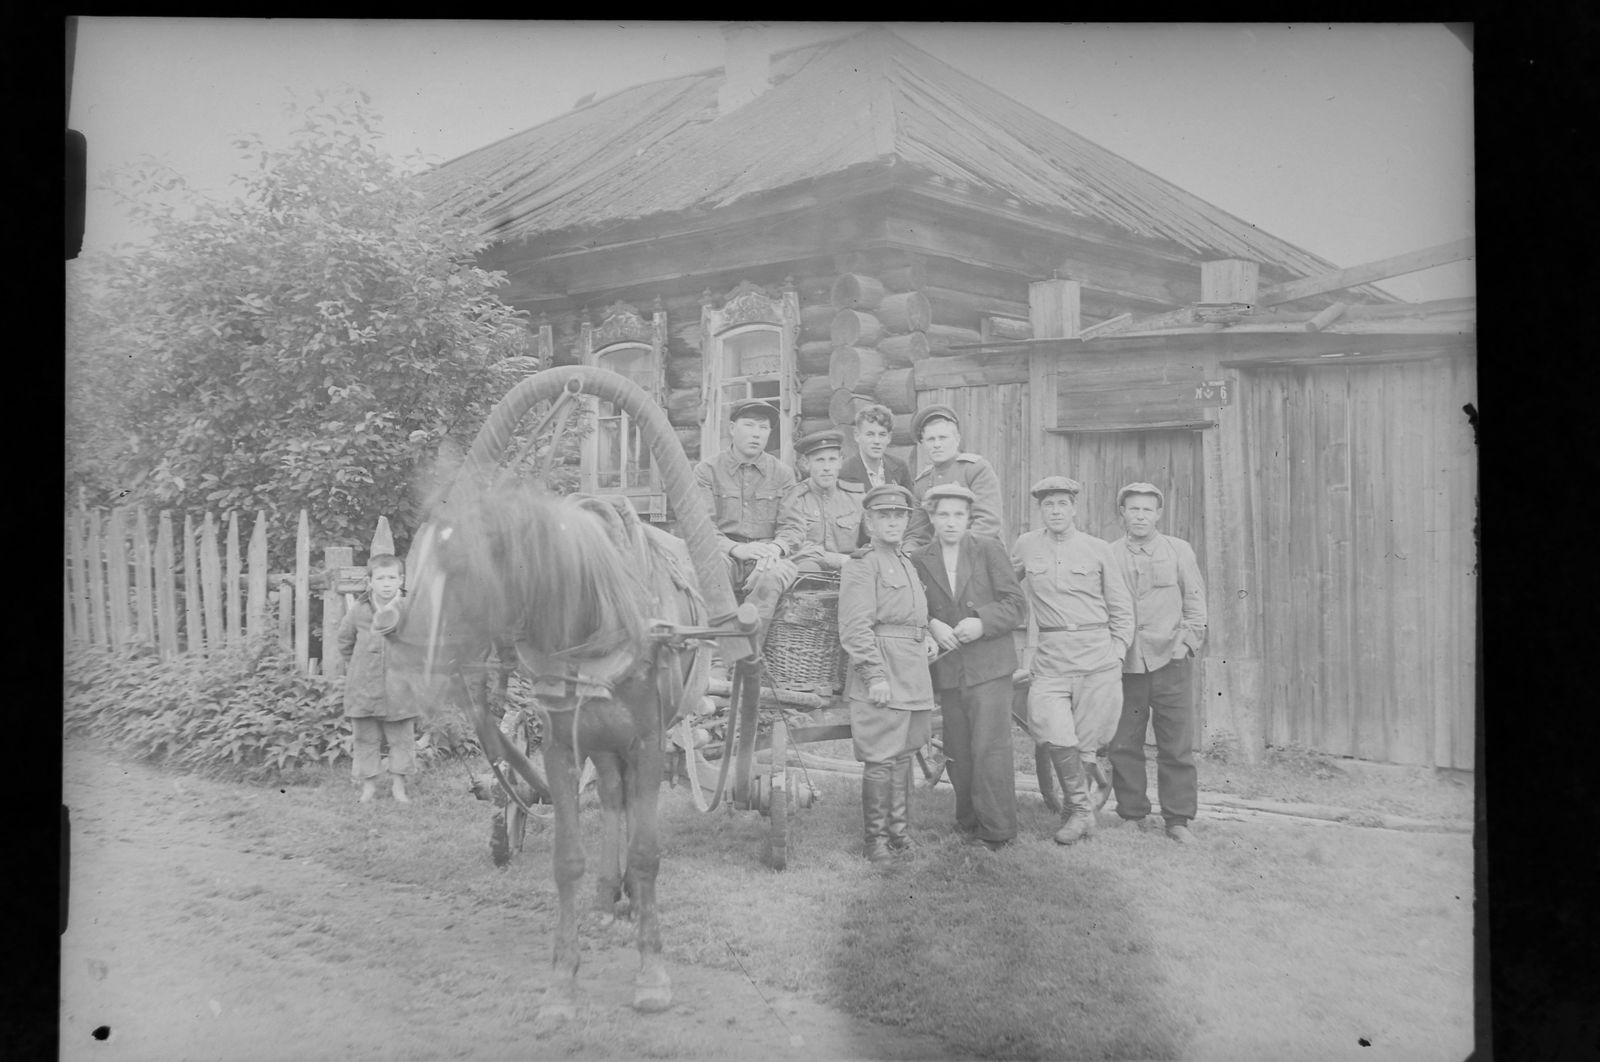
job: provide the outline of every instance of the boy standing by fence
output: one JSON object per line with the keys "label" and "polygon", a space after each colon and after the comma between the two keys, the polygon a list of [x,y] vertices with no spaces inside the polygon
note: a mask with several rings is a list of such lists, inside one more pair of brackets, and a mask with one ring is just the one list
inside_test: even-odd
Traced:
{"label": "boy standing by fence", "polygon": [[414,709],[389,695],[387,679],[390,633],[395,630],[400,617],[404,562],[390,553],[371,556],[368,566],[369,589],[343,619],[338,634],[338,647],[347,669],[344,697],[345,716],[351,720],[354,735],[353,776],[362,782],[361,803],[375,800],[377,776],[380,772],[380,743],[387,739],[393,798],[401,803],[409,803],[403,779],[415,769]]}

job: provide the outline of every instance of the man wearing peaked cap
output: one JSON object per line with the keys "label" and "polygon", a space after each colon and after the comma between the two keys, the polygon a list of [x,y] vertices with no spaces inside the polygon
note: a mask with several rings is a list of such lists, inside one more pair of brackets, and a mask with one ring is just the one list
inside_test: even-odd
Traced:
{"label": "man wearing peaked cap", "polygon": [[1030,643],[1024,651],[1023,672],[1032,677],[1028,698],[1029,730],[1050,760],[1062,785],[1062,826],[1053,836],[1058,844],[1073,844],[1093,833],[1094,813],[1104,804],[1109,786],[1095,757],[1113,738],[1122,708],[1121,661],[1134,636],[1133,601],[1110,547],[1103,540],[1080,531],[1073,525],[1080,484],[1066,476],[1048,476],[1035,483],[1030,493],[1037,499],[1045,527],[1019,535],[1011,558],[1026,593],[1030,611]]}
{"label": "man wearing peaked cap", "polygon": [[1157,790],[1167,835],[1182,844],[1195,840],[1187,825],[1197,812],[1197,772],[1193,752],[1195,724],[1192,690],[1192,661],[1204,644],[1207,631],[1205,589],[1193,548],[1185,541],[1156,531],[1162,513],[1163,493],[1149,482],[1134,482],[1117,491],[1118,510],[1127,534],[1110,545],[1132,595],[1136,630],[1122,665],[1123,706],[1109,752],[1119,815],[1124,821],[1139,824],[1150,811],[1144,737],[1153,723],[1157,747]]}
{"label": "man wearing peaked cap", "polygon": [[[978,454],[962,451],[959,421],[953,409],[946,405],[931,405],[920,410],[912,417],[912,434],[922,447],[924,464],[912,481],[912,492],[920,501],[931,487],[954,482],[972,491],[975,496],[970,527],[972,533],[986,535],[1004,542],[1005,534],[999,477],[990,462]],[[914,514],[906,538],[908,548],[917,548],[933,540],[933,529],[926,513],[919,508]]]}
{"label": "man wearing peaked cap", "polygon": [[975,494],[958,483],[931,486],[922,500],[936,533],[934,541],[912,552],[928,599],[930,633],[945,655],[932,665],[933,686],[943,721],[944,747],[956,796],[956,827],[968,842],[997,849],[1015,839],[1017,828],[1014,767],[1011,746],[1012,678],[1018,664],[1011,634],[1024,619],[1024,598],[1004,547],[992,538],[970,534],[968,527]]}
{"label": "man wearing peaked cap", "polygon": [[734,587],[756,608],[760,622],[757,634],[759,646],[783,588],[794,579],[795,566],[784,557],[783,548],[774,540],[779,510],[783,497],[797,481],[791,468],[765,449],[772,435],[780,427],[778,410],[766,401],[748,400],[735,403],[730,412],[727,447],[722,453],[702,461],[695,467],[695,477],[709,504],[721,552],[725,555]]}
{"label": "man wearing peaked cap", "polygon": [[839,641],[850,661],[844,693],[850,716],[855,757],[862,762],[863,854],[874,862],[885,862],[910,849],[909,817],[912,757],[931,737],[931,714],[935,705],[928,661],[938,650],[928,631],[927,601],[916,566],[900,549],[912,504],[911,492],[896,484],[885,484],[868,491],[863,501],[871,548],[842,565],[838,603]]}
{"label": "man wearing peaked cap", "polygon": [[824,430],[807,435],[795,443],[796,453],[807,463],[808,477],[785,493],[774,538],[801,572],[839,571],[847,557],[862,545],[862,487],[839,481],[844,435],[840,430]]}

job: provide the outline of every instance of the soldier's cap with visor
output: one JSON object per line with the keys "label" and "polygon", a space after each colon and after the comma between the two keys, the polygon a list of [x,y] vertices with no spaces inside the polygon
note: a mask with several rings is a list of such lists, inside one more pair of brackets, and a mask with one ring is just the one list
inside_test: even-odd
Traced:
{"label": "soldier's cap with visor", "polygon": [[1124,499],[1131,494],[1148,494],[1156,497],[1158,508],[1164,507],[1164,496],[1162,491],[1153,484],[1146,482],[1132,482],[1120,488],[1116,496],[1116,503],[1119,508],[1123,505]]}
{"label": "soldier's cap with visor", "polygon": [[1030,489],[1030,494],[1037,500],[1042,501],[1047,495],[1058,493],[1064,493],[1070,496],[1075,500],[1082,488],[1078,481],[1066,476],[1055,475],[1045,477],[1036,482]]}
{"label": "soldier's cap with visor", "polygon": [[809,456],[817,452],[833,449],[843,451],[844,432],[836,429],[826,429],[806,435],[794,443],[794,452],[800,456]]}
{"label": "soldier's cap with visor", "polygon": [[976,503],[977,499],[975,493],[963,485],[955,483],[948,483],[932,486],[923,494],[922,507],[930,514],[934,511],[939,500],[945,498],[956,498],[966,500],[969,512]]}
{"label": "soldier's cap with visor", "polygon": [[913,415],[910,425],[910,430],[912,438],[920,441],[923,427],[928,420],[936,418],[948,419],[959,430],[960,426],[959,420],[954,410],[949,405],[936,404],[924,408],[918,411]]}
{"label": "soldier's cap with visor", "polygon": [[888,511],[903,510],[909,512],[914,508],[914,500],[909,490],[899,484],[885,483],[872,489],[862,498],[862,506],[865,511]]}
{"label": "soldier's cap with visor", "polygon": [[767,401],[755,399],[748,399],[737,403],[732,406],[729,417],[730,422],[739,420],[744,417],[766,417],[775,431],[779,424],[779,414],[777,409]]}

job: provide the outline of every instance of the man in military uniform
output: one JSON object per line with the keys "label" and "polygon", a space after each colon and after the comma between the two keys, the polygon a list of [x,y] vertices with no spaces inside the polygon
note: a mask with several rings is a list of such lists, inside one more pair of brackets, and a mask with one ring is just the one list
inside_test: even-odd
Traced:
{"label": "man in military uniform", "polygon": [[928,661],[938,651],[928,629],[927,600],[915,565],[901,550],[912,502],[910,492],[896,484],[886,484],[868,491],[862,502],[871,545],[861,557],[848,560],[841,571],[838,611],[840,645],[850,659],[844,694],[850,717],[855,757],[861,762],[865,857],[878,864],[910,849],[909,814],[913,755],[931,738],[931,717],[935,702]]}
{"label": "man in military uniform", "polygon": [[1149,482],[1134,482],[1119,489],[1116,502],[1127,534],[1110,545],[1133,596],[1137,632],[1122,664],[1123,705],[1121,718],[1109,752],[1117,798],[1117,814],[1124,821],[1140,825],[1149,811],[1144,737],[1153,721],[1157,747],[1159,800],[1167,836],[1182,844],[1195,840],[1187,825],[1197,811],[1197,774],[1193,752],[1195,723],[1192,696],[1192,662],[1207,637],[1207,616],[1204,585],[1192,545],[1155,530],[1162,514],[1163,493]]}
{"label": "man in military uniform", "polygon": [[844,438],[842,430],[823,430],[796,441],[795,452],[807,462],[808,478],[790,489],[783,498],[774,537],[786,556],[795,562],[798,572],[838,571],[861,544],[863,486],[839,480]]}
{"label": "man in military uniform", "polygon": [[729,448],[716,456],[702,461],[695,468],[696,480],[708,498],[719,545],[726,556],[733,585],[756,607],[760,623],[757,635],[759,645],[783,588],[792,582],[797,570],[775,538],[778,513],[782,499],[797,482],[792,469],[766,450],[767,441],[778,426],[778,410],[765,400],[748,400],[734,404],[730,412]]}
{"label": "man in military uniform", "polygon": [[[1005,535],[999,478],[991,463],[982,456],[961,450],[959,423],[955,411],[946,405],[933,405],[920,410],[912,417],[911,434],[921,444],[926,461],[913,480],[911,491],[919,506],[930,487],[954,482],[972,491],[976,500],[972,507],[970,533],[989,536],[1004,543]],[[927,514],[920,507],[913,513],[906,537],[906,549],[916,549],[934,540],[933,528]]]}
{"label": "man in military uniform", "polygon": [[1049,476],[1034,484],[1030,492],[1039,504],[1046,528],[1020,534],[1011,555],[1016,573],[1023,585],[1037,630],[1037,643],[1024,649],[1023,670],[1032,676],[1028,702],[1029,727],[1036,743],[1044,744],[1061,782],[1063,826],[1053,835],[1056,842],[1067,846],[1092,832],[1095,808],[1090,799],[1087,770],[1095,774],[1103,792],[1105,781],[1093,757],[1113,739],[1122,709],[1122,661],[1134,637],[1133,602],[1126,582],[1107,542],[1074,528],[1075,502],[1082,486],[1066,476]]}

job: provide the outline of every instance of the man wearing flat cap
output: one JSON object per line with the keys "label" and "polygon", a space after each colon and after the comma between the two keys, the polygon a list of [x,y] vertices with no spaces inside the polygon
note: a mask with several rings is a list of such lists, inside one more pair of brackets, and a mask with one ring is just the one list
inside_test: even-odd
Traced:
{"label": "man wearing flat cap", "polygon": [[1039,504],[1045,528],[1020,534],[1011,555],[1015,570],[1022,582],[1037,631],[1037,641],[1024,650],[1023,669],[1032,677],[1028,698],[1029,725],[1035,742],[1045,746],[1062,786],[1062,826],[1053,837],[1058,844],[1072,844],[1093,833],[1094,813],[1105,797],[1091,802],[1088,779],[1092,773],[1104,793],[1104,782],[1094,758],[1111,740],[1121,715],[1123,658],[1135,635],[1131,594],[1108,543],[1075,528],[1075,503],[1082,487],[1067,476],[1048,476],[1034,484],[1030,492]]}
{"label": "man wearing flat cap", "polygon": [[1195,723],[1192,690],[1192,662],[1205,642],[1207,627],[1205,590],[1194,550],[1188,542],[1157,532],[1164,500],[1161,490],[1149,482],[1134,482],[1119,489],[1116,500],[1126,534],[1110,545],[1133,597],[1136,631],[1122,665],[1123,702],[1120,720],[1109,751],[1119,818],[1140,825],[1151,809],[1147,788],[1145,736],[1152,723],[1157,745],[1157,790],[1167,836],[1185,845],[1195,840],[1187,825],[1197,811],[1197,774],[1193,752]]}
{"label": "man wearing flat cap", "polygon": [[801,572],[838,571],[853,552],[862,546],[862,500],[865,490],[861,485],[839,480],[844,438],[840,430],[823,430],[804,437],[795,443],[796,454],[807,463],[807,478],[786,492],[780,509],[775,539]]}
{"label": "man wearing flat cap", "polygon": [[[1006,537],[999,478],[991,463],[980,455],[962,450],[958,417],[948,405],[931,405],[920,410],[912,417],[911,434],[921,445],[925,463],[913,479],[911,491],[919,503],[932,486],[951,483],[960,484],[975,495],[969,529],[973,534],[986,535],[1004,543]],[[914,549],[933,541],[933,528],[926,513],[919,507],[914,514],[907,536],[907,548]]]}
{"label": "man wearing flat cap", "polygon": [[935,531],[935,540],[913,553],[928,602],[930,631],[943,656],[932,665],[933,684],[942,719],[943,744],[956,797],[956,825],[966,842],[996,849],[1014,840],[1017,830],[1015,775],[1011,744],[1012,679],[1018,663],[1011,633],[1024,619],[1024,599],[1005,548],[992,538],[970,534],[968,526],[975,495],[959,483],[932,486],[922,500]]}
{"label": "man wearing flat cap", "polygon": [[909,811],[913,754],[930,740],[934,697],[928,662],[938,649],[928,630],[927,602],[917,568],[901,550],[912,503],[910,492],[896,484],[884,484],[867,492],[862,503],[871,548],[842,565],[838,607],[839,640],[849,660],[844,696],[849,711],[855,757],[862,763],[862,796],[865,857],[878,864],[910,850]]}
{"label": "man wearing flat cap", "polygon": [[797,569],[785,557],[783,547],[774,540],[781,499],[797,483],[792,469],[765,449],[779,422],[779,411],[767,401],[749,400],[736,403],[730,411],[729,446],[719,456],[701,461],[695,468],[696,481],[706,493],[721,550],[727,558],[733,583],[757,609],[760,624],[756,639],[759,646],[782,589],[792,581]]}

